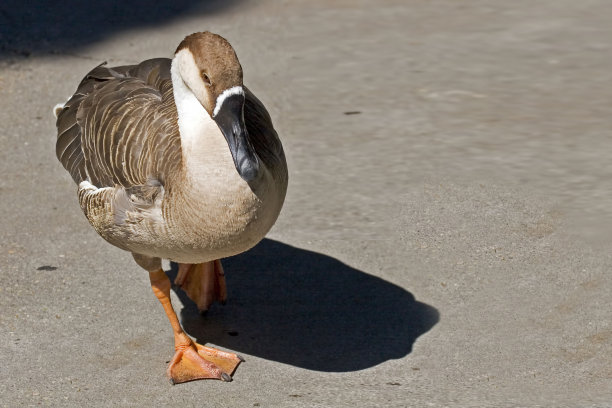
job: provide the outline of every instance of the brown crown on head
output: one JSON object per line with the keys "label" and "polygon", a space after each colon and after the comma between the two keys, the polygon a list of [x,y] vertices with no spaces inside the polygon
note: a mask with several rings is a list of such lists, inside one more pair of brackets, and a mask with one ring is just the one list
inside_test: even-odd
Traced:
{"label": "brown crown on head", "polygon": [[229,88],[243,85],[243,71],[235,52],[233,48],[227,40],[219,35],[206,31],[192,34],[187,36],[177,47],[175,54],[184,49],[188,49],[192,54],[197,65],[201,69],[201,74],[206,82],[210,81],[213,94],[218,94]]}

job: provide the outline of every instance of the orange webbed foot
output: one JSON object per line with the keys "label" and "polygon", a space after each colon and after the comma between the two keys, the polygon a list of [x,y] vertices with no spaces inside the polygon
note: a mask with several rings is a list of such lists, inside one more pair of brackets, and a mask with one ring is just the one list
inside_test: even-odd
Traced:
{"label": "orange webbed foot", "polygon": [[171,283],[162,269],[149,272],[152,290],[163,307],[174,331],[175,353],[167,369],[168,376],[173,384],[195,380],[211,378],[226,381],[231,381],[234,372],[243,359],[235,354],[200,345],[194,342],[183,330],[172,306],[170,296]]}
{"label": "orange webbed foot", "polygon": [[168,367],[167,373],[172,383],[175,384],[202,379],[217,379],[228,382],[232,380],[232,376],[239,364],[244,361],[241,357],[235,354],[204,346],[194,342],[189,346],[182,349],[178,349]]}
{"label": "orange webbed foot", "polygon": [[205,313],[214,301],[218,301],[223,304],[226,302],[227,296],[225,277],[223,269],[220,260],[216,260],[200,264],[179,264],[179,271],[174,283],[187,293],[189,298],[195,302],[200,313]]}

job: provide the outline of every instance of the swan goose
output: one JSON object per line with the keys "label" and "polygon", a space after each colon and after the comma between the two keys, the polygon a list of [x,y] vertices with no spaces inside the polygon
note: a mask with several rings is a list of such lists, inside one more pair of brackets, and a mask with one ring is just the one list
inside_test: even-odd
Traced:
{"label": "swan goose", "polygon": [[105,240],[118,247],[131,252],[137,264],[149,272],[152,289],[164,308],[174,332],[175,354],[166,371],[172,384],[210,377],[228,381],[242,359],[237,355],[197,344],[183,330],[170,302],[171,283],[161,267],[161,258],[179,263],[179,271],[175,281],[204,312],[214,300],[224,302],[226,298],[225,278],[220,259],[246,251],[262,239],[274,223],[282,207],[287,187],[287,167],[281,143],[264,106],[243,84],[243,71],[232,46],[221,36],[206,31],[187,36],[179,45],[173,59],[159,58],[144,61],[137,65],[114,67],[97,66],[85,76],[72,97],[64,104],[55,106],[58,132],[56,155],[77,184],[79,203],[91,225]]}

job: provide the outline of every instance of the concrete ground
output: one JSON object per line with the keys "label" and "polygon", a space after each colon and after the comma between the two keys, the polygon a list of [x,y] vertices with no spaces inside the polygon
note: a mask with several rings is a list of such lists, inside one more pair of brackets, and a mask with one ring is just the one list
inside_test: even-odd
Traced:
{"label": "concrete ground", "polygon": [[[612,68],[612,3],[606,0],[514,0],[289,1],[173,2],[106,2],[90,9],[75,1],[50,5],[9,0],[0,5],[0,279],[0,406],[125,407],[612,407],[612,160]],[[289,157],[290,187],[283,212],[268,238],[252,251],[224,261],[228,277],[229,303],[215,307],[202,319],[180,293],[173,298],[187,332],[199,340],[245,356],[231,383],[203,381],[171,386],[163,374],[173,349],[170,326],[149,286],[147,276],[126,253],[107,244],[89,227],[77,204],[74,185],[55,157],[55,127],[50,108],[70,95],[85,72],[105,59],[112,65],[134,63],[152,56],[170,56],[184,35],[206,29],[222,34],[233,44],[242,63],[247,84],[269,108]]]}

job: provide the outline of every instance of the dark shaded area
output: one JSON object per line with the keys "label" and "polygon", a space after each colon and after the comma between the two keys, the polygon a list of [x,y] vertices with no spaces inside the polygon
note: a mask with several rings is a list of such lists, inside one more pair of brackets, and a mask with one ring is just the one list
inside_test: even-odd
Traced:
{"label": "dark shaded area", "polygon": [[0,5],[0,59],[13,56],[26,56],[42,53],[67,53],[84,46],[101,40],[122,30],[138,28],[140,26],[153,26],[167,22],[178,17],[199,14],[215,13],[239,3],[239,0],[163,0],[159,1],[141,0],[111,0],[99,2],[72,0],[54,2],[42,0],[25,1],[11,0],[1,0]]}
{"label": "dark shaded area", "polygon": [[[403,357],[411,352],[413,344],[418,337],[432,328],[439,321],[439,314],[435,308],[415,300],[414,296],[402,288],[376,277],[350,267],[329,256],[293,247],[273,240],[265,239],[253,249],[243,254],[223,260],[228,286],[228,303],[224,306],[214,305],[204,318],[199,315],[196,307],[181,289],[174,289],[185,306],[180,314],[184,329],[200,343],[212,343],[234,351],[317,371],[342,372],[365,369],[389,360]],[[176,275],[177,269],[174,264],[169,274],[172,280]]]}
{"label": "dark shaded area", "polygon": [[37,270],[42,271],[53,271],[59,268],[49,265],[44,265],[39,267],[38,266]]}

